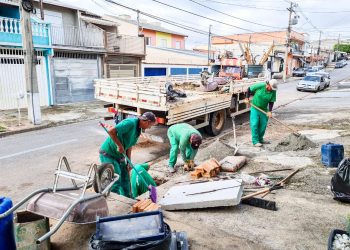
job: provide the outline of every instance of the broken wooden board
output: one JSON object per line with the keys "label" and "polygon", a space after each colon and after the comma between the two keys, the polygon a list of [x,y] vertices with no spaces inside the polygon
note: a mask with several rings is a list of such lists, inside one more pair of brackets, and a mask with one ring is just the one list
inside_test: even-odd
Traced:
{"label": "broken wooden board", "polygon": [[226,180],[214,182],[210,182],[187,185],[177,186],[171,187],[159,203],[164,210],[180,210],[196,208],[218,207],[225,206],[234,206],[240,203],[241,196],[243,191],[242,180],[240,179],[234,179],[232,180]]}

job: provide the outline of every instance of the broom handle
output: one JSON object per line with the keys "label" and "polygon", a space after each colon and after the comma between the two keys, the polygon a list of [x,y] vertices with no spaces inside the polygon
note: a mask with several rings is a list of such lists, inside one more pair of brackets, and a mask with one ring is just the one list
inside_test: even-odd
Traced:
{"label": "broom handle", "polygon": [[[271,118],[275,120],[277,122],[291,130],[292,132],[298,135],[300,135],[300,133],[296,131],[292,128],[286,124],[276,118],[272,116]],[[250,105],[259,111],[263,113],[267,116],[268,116],[267,112],[263,110],[255,105],[251,103],[250,104]]]}

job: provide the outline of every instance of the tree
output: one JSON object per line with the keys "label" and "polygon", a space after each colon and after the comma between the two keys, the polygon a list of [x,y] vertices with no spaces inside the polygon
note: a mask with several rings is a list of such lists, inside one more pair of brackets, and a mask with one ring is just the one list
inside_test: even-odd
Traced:
{"label": "tree", "polygon": [[334,51],[340,51],[348,53],[350,53],[350,44],[335,44],[334,47]]}

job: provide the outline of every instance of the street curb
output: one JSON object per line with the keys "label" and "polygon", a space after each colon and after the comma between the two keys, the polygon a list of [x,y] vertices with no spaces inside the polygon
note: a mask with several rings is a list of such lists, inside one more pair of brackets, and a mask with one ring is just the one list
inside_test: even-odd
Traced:
{"label": "street curb", "polygon": [[68,125],[81,122],[94,120],[97,119],[103,119],[103,117],[95,117],[90,119],[76,120],[66,121],[62,122],[45,124],[46,125],[40,125],[36,127],[34,127],[18,130],[4,132],[0,133],[0,138],[1,138],[12,135],[18,134],[35,131],[43,129],[61,126],[66,125]]}

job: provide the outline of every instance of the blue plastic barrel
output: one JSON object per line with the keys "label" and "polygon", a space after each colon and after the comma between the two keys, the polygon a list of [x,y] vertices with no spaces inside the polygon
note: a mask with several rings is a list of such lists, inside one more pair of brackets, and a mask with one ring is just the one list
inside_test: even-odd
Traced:
{"label": "blue plastic barrel", "polygon": [[342,144],[326,143],[328,144],[323,144],[321,148],[322,160],[322,164],[328,167],[338,167],[338,165],[340,162],[344,157],[344,148]]}
{"label": "blue plastic barrel", "polygon": [[[13,213],[12,213],[4,218],[0,219],[0,250],[15,250],[16,246],[14,234],[13,217]],[[1,214],[9,210],[12,206],[12,200],[8,198],[4,197],[0,197],[0,214]]]}

